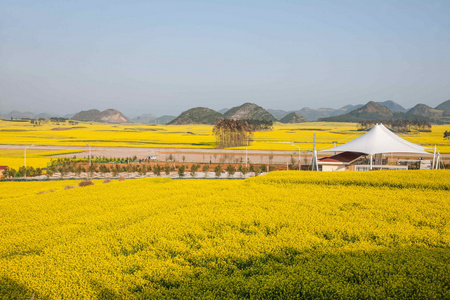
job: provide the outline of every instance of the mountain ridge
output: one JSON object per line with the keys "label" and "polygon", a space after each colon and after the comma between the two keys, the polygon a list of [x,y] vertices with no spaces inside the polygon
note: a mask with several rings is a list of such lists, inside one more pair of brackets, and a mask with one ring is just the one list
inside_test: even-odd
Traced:
{"label": "mountain ridge", "polygon": [[172,125],[176,125],[199,124],[207,124],[212,125],[217,120],[223,118],[223,115],[216,111],[209,108],[203,107],[195,107],[183,112],[177,117],[167,124]]}
{"label": "mountain ridge", "polygon": [[281,123],[302,123],[307,122],[309,121],[302,116],[296,112],[291,112],[291,113],[285,116],[281,119],[280,120]]}
{"label": "mountain ridge", "polygon": [[245,120],[255,120],[272,121],[274,122],[278,120],[266,110],[260,106],[256,105],[257,104],[247,102],[240,106],[236,106],[227,111],[223,116],[228,119]]}
{"label": "mountain ridge", "polygon": [[119,111],[114,109],[109,109],[102,111],[102,112],[96,109],[91,109],[87,111],[81,111],[76,114],[71,118],[72,120],[83,121],[103,122],[106,123],[127,123],[131,121]]}
{"label": "mountain ridge", "polygon": [[[253,103],[244,103],[243,105],[235,107],[231,109],[224,108],[217,112],[220,114],[225,113],[224,117],[249,118],[253,118],[255,114],[260,119],[280,120],[293,112],[297,113],[309,121],[315,121],[320,119],[326,121],[328,117],[339,116],[345,115],[338,119],[344,119],[346,114],[364,106],[363,104],[349,104],[337,109],[329,108],[322,108],[314,109],[307,107],[297,110],[293,110],[287,111],[279,109],[265,109]],[[434,108],[424,104],[420,103],[407,110],[404,107],[392,100],[380,102],[375,102],[388,108],[395,113],[392,117],[401,118],[417,118],[434,119],[435,122],[450,122],[450,100],[444,101]],[[80,113],[91,114],[95,116],[88,117],[84,116],[86,120],[91,121],[110,122],[117,123],[113,116],[108,117],[107,115],[112,115],[117,114],[116,118],[120,118],[120,112],[116,110],[106,110],[106,115],[98,116],[104,113],[97,110],[82,111],[76,114],[66,114],[63,118],[72,119],[79,119]],[[48,119],[51,117],[61,117],[60,115],[52,113],[43,113],[23,112],[16,110],[6,113],[0,113],[0,118],[7,119],[40,119],[38,118]],[[166,124],[174,120],[176,116],[166,115],[159,117],[153,114],[143,114],[130,120],[132,121],[144,124],[153,123],[162,124]],[[364,116],[357,117],[353,114],[352,120],[356,121],[364,118]],[[231,116],[240,109],[245,108],[240,112],[241,116]],[[122,114],[123,118],[120,122],[126,121],[127,122],[131,121]],[[253,115],[249,112],[255,109],[260,111]]]}

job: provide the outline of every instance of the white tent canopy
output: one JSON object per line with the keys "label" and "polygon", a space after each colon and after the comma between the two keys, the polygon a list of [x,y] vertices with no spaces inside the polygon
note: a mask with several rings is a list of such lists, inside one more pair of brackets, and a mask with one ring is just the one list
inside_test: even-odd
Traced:
{"label": "white tent canopy", "polygon": [[363,135],[347,143],[337,147],[321,151],[321,152],[332,151],[345,151],[366,153],[372,156],[372,155],[380,153],[412,153],[431,154],[426,152],[425,151],[425,147],[420,146],[409,142],[399,137],[388,129],[382,124],[376,124],[372,129]]}

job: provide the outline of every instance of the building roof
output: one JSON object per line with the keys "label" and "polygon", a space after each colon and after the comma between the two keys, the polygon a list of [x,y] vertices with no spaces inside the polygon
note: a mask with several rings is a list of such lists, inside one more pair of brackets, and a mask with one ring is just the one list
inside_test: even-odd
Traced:
{"label": "building roof", "polygon": [[330,157],[326,157],[321,159],[320,160],[321,163],[325,162],[326,163],[340,163],[347,164],[352,162],[360,157],[360,156],[365,155],[364,153],[356,152],[343,152],[336,155]]}
{"label": "building roof", "polygon": [[337,147],[321,151],[321,152],[338,151],[347,151],[364,153],[371,155],[379,153],[413,153],[430,154],[425,151],[425,147],[420,146],[409,142],[401,138],[381,124],[376,124],[372,129],[363,135],[347,143]]}
{"label": "building roof", "polygon": [[3,170],[7,168],[7,166],[0,166],[0,170]]}

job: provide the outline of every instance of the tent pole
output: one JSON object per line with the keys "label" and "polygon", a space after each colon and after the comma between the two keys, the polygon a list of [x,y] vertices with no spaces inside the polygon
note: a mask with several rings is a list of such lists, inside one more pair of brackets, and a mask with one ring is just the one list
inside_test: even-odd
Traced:
{"label": "tent pole", "polygon": [[370,169],[371,171],[373,167],[372,164],[372,154],[370,154]]}
{"label": "tent pole", "polygon": [[317,133],[313,132],[313,161],[312,170],[313,172],[316,167],[316,134]]}
{"label": "tent pole", "polygon": [[435,169],[435,165],[436,155],[436,144],[434,148],[433,158],[432,165],[432,169]]}
{"label": "tent pole", "polygon": [[436,164],[436,169],[440,169],[440,154],[438,151],[437,155]]}
{"label": "tent pole", "polygon": [[312,170],[319,171],[318,164],[317,150],[314,149],[313,152],[313,166]]}

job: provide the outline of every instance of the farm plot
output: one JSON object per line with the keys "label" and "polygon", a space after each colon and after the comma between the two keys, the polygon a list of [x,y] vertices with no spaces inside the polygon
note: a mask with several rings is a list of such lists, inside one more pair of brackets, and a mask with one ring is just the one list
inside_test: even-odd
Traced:
{"label": "farm plot", "polygon": [[[7,145],[29,145],[34,144],[42,146],[48,145],[74,147],[84,147],[88,144],[94,147],[176,148],[181,149],[212,149],[216,147],[216,140],[212,131],[213,125],[162,125],[140,124],[114,124],[87,122],[80,122],[76,125],[62,122],[57,125],[50,122],[44,122],[39,125],[34,125],[24,122],[16,122],[0,120],[0,144]],[[366,132],[358,131],[356,123],[323,122],[309,122],[297,124],[289,124],[275,123],[273,130],[254,132],[252,145],[247,148],[251,150],[282,151],[294,151],[290,143],[295,143],[304,151],[313,150],[313,133],[316,132],[317,149],[322,150],[332,148],[334,141],[338,144],[346,143]],[[407,134],[399,134],[403,138],[414,143],[429,147],[436,145],[441,153],[450,153],[450,140],[442,138],[445,130],[449,130],[448,125],[433,125],[432,132],[411,132]],[[236,147],[236,149],[245,149],[245,147]]]}
{"label": "farm plot", "polygon": [[420,172],[372,172],[354,173],[278,172],[242,181],[147,179],[116,181],[105,184],[98,182],[88,187],[64,189],[65,182],[0,182],[0,299],[29,299],[34,295],[35,299],[81,299],[248,298],[257,299],[286,298],[309,299],[445,299],[450,297],[450,205],[449,201],[450,171],[439,170]]}

